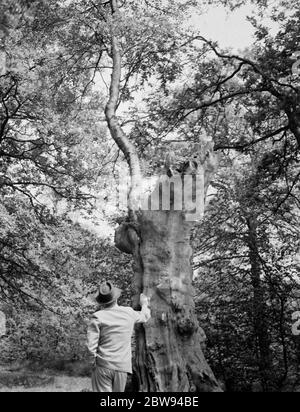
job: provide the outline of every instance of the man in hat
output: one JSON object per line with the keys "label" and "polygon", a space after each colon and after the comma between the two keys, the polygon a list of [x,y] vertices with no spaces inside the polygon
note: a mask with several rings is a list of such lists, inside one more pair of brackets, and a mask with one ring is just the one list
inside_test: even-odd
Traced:
{"label": "man in hat", "polygon": [[127,379],[127,373],[132,373],[131,352],[131,338],[135,323],[146,323],[151,317],[148,298],[143,294],[140,295],[141,311],[136,311],[129,307],[119,306],[117,301],[122,291],[114,286],[110,281],[101,283],[96,298],[97,303],[102,305],[102,309],[94,313],[88,327],[88,340],[87,345],[89,351],[93,357],[92,386],[94,392],[124,392]]}

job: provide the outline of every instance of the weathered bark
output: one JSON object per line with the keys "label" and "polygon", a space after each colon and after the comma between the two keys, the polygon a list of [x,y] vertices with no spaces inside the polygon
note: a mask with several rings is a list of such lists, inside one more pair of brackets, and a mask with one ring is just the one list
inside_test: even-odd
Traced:
{"label": "weathered bark", "polygon": [[137,331],[137,350],[136,365],[142,391],[213,391],[218,389],[218,385],[203,355],[201,344],[203,340],[203,333],[199,326],[194,309],[192,281],[192,252],[190,244],[190,233],[193,223],[185,221],[184,214],[177,211],[149,211],[143,213],[140,219],[140,257],[142,272],[142,287],[144,291],[151,299],[152,320],[147,325],[139,327]]}
{"label": "weathered bark", "polygon": [[[146,324],[136,328],[136,358],[135,369],[138,379],[140,391],[180,392],[187,391],[219,391],[219,386],[203,355],[201,344],[204,340],[205,336],[197,321],[193,299],[192,274],[192,250],[190,244],[190,233],[193,226],[193,222],[187,222],[182,211],[143,211],[139,216],[139,234],[128,224],[121,225],[115,239],[128,241],[128,231],[131,239],[135,238],[135,245],[131,242],[126,246],[128,252],[131,246],[134,260],[134,276],[136,295],[134,306],[138,305],[138,295],[142,291],[151,298],[151,307],[152,319]],[[124,243],[117,243],[118,247],[124,248]]]}
{"label": "weathered bark", "polygon": [[[192,249],[190,244],[191,230],[195,222],[186,220],[186,211],[173,210],[171,203],[171,210],[139,210],[135,224],[128,222],[120,226],[116,233],[116,245],[125,252],[133,254],[134,266],[134,279],[136,295],[134,301],[134,306],[138,308],[138,295],[142,292],[151,298],[152,319],[146,324],[136,328],[136,355],[135,370],[137,377],[140,391],[180,392],[187,391],[219,391],[220,389],[214,376],[204,357],[201,345],[205,338],[204,332],[199,325],[195,312],[193,299],[192,274]],[[206,172],[205,189],[207,188],[212,172],[211,163],[205,160],[202,152],[198,157],[198,161],[203,163],[198,169],[204,166]],[[189,161],[183,166],[184,173],[189,172]]]}

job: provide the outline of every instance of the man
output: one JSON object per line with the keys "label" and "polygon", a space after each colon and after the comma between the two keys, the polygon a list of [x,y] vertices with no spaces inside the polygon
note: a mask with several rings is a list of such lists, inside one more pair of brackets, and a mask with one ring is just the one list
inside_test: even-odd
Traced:
{"label": "man", "polygon": [[92,387],[94,392],[124,392],[127,379],[127,373],[132,373],[131,352],[131,338],[135,323],[145,323],[151,318],[148,299],[143,293],[140,296],[141,311],[136,311],[129,307],[119,306],[117,301],[122,291],[114,286],[111,282],[107,281],[100,285],[96,300],[99,304],[103,306],[102,310],[95,312],[88,327],[88,348],[94,359],[94,364],[92,375]]}

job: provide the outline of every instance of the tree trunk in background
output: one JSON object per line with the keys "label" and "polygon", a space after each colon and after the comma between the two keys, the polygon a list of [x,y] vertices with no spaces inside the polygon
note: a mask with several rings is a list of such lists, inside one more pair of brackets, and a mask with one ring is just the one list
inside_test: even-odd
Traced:
{"label": "tree trunk in background", "polygon": [[300,148],[300,112],[298,106],[299,106],[298,102],[293,102],[293,104],[285,108],[286,113],[289,120],[289,127],[291,131],[294,135],[296,139],[298,145]]}
{"label": "tree trunk in background", "polygon": [[269,389],[270,383],[271,358],[270,349],[270,343],[266,312],[265,293],[261,278],[261,266],[258,248],[257,229],[257,221],[255,216],[251,216],[247,218],[248,232],[248,240],[249,256],[251,267],[251,278],[253,289],[253,308],[254,332],[257,340],[259,359],[259,366],[263,388],[265,392]]}

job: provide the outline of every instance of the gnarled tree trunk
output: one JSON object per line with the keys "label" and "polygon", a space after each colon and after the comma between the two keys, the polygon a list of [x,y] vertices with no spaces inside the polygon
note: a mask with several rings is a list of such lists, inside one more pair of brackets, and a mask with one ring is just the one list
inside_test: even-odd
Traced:
{"label": "gnarled tree trunk", "polygon": [[184,214],[177,211],[149,211],[142,214],[140,218],[140,231],[141,241],[139,251],[139,266],[143,272],[135,275],[140,276],[144,293],[151,297],[151,306],[152,318],[149,323],[137,329],[137,344],[136,367],[140,382],[140,391],[213,391],[218,389],[218,385],[204,357],[201,346],[203,339],[203,332],[199,326],[195,313],[193,298],[192,277],[192,252],[190,244],[190,232],[193,224],[185,220]]}
{"label": "gnarled tree trunk", "polygon": [[[192,278],[193,274],[192,263],[192,249],[190,244],[191,230],[195,222],[187,220],[185,210],[175,210],[172,204],[169,210],[139,210],[134,224],[127,222],[120,226],[116,234],[116,244],[121,250],[133,254],[136,297],[133,305],[138,308],[138,295],[142,292],[150,297],[152,318],[147,324],[138,326],[136,330],[136,348],[135,371],[138,379],[140,391],[180,392],[199,391],[219,391],[220,389],[214,376],[204,357],[201,345],[205,337],[196,317],[193,296]],[[206,171],[206,188],[208,183],[209,170]],[[203,190],[202,201],[205,194]]]}

